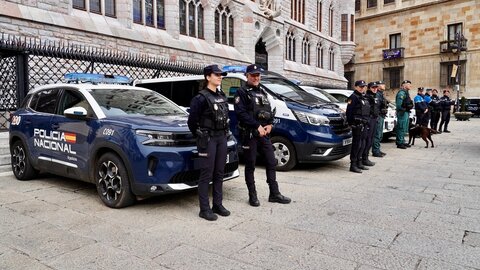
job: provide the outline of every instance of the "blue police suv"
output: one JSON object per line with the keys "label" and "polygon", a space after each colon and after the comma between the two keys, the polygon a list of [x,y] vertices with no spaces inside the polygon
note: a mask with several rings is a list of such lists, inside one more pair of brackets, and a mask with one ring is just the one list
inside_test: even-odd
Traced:
{"label": "blue police suv", "polygon": [[[127,85],[116,84],[115,77],[102,80],[102,75],[69,74],[74,83],[45,85],[30,91],[16,112],[11,115],[9,141],[10,145],[12,170],[16,178],[20,180],[32,179],[41,171],[94,183],[101,199],[108,207],[119,208],[133,204],[137,197],[145,197],[196,188],[199,177],[198,157],[195,140],[187,126],[187,112],[163,96],[151,90]],[[238,158],[235,139],[230,135],[228,142],[228,153],[224,181],[238,177]]]}

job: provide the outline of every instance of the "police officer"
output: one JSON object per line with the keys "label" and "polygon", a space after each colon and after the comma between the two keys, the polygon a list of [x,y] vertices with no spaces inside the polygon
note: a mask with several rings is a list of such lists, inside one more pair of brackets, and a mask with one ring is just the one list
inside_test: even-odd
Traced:
{"label": "police officer", "polygon": [[437,89],[433,89],[432,91],[431,102],[429,103],[431,110],[431,118],[430,127],[435,130],[437,130],[438,123],[440,118],[440,112],[441,108],[440,103],[440,98],[438,95],[438,91]]}
{"label": "police officer", "polygon": [[265,157],[266,177],[270,192],[268,201],[285,204],[291,203],[291,199],[282,195],[279,190],[275,169],[276,161],[274,154],[274,149],[269,137],[272,129],[274,114],[266,95],[260,87],[261,74],[263,70],[258,65],[253,64],[246,67],[246,74],[247,80],[246,84],[238,90],[235,95],[234,109],[239,123],[239,134],[245,160],[245,179],[249,194],[249,204],[256,207],[260,205],[257,195],[255,184],[254,175],[257,151],[260,151]]}
{"label": "police officer", "polygon": [[431,116],[432,108],[431,104],[432,98],[431,99],[432,90],[431,88],[427,88],[425,93],[424,100],[427,106],[428,110],[424,117],[424,119],[423,126],[427,127],[429,122],[430,122]]}
{"label": "police officer", "polygon": [[416,125],[420,125],[424,126],[424,121],[425,115],[428,111],[428,108],[424,98],[424,89],[423,87],[419,87],[417,91],[417,95],[414,98],[414,104],[416,116]]}
{"label": "police officer", "polygon": [[378,100],[376,96],[378,86],[375,81],[368,84],[368,88],[365,97],[369,103],[370,107],[370,112],[367,125],[368,125],[367,131],[367,136],[364,149],[362,153],[362,164],[366,166],[373,166],[376,164],[369,160],[368,156],[371,148],[372,148],[374,135],[376,131],[378,117],[380,112],[380,108]]}
{"label": "police officer", "polygon": [[[217,65],[211,65],[204,68],[204,75],[206,82],[206,87],[202,90],[191,100],[188,122],[189,129],[197,139],[197,146],[200,168],[200,177],[198,185],[198,189],[200,209],[199,216],[207,220],[212,221],[217,219],[217,214],[224,216],[229,216],[230,212],[223,206],[222,202],[223,196],[222,191],[222,187],[227,154],[227,137],[229,129],[228,108],[227,98],[223,92],[217,88],[221,85],[222,79],[227,73],[222,71]],[[212,189],[213,203],[212,208],[210,208],[208,190],[210,180],[214,188]]]}
{"label": "police officer", "polygon": [[405,134],[408,130],[409,120],[409,112],[413,107],[413,103],[410,97],[408,92],[411,88],[411,81],[407,80],[404,80],[401,85],[401,87],[396,96],[396,105],[397,119],[396,138],[396,142],[397,148],[404,149],[411,146],[406,144],[404,140]]}
{"label": "police officer", "polygon": [[381,148],[381,142],[383,138],[384,120],[387,114],[388,110],[388,100],[385,98],[383,93],[385,89],[385,83],[381,80],[376,82],[378,89],[377,87],[376,97],[378,101],[379,111],[379,115],[377,119],[376,128],[374,135],[372,147],[372,155],[375,157],[382,157],[386,155],[386,153],[382,152],[380,148]]}
{"label": "police officer", "polygon": [[450,97],[450,92],[448,89],[444,89],[443,92],[443,96],[440,100],[441,114],[441,120],[439,128],[439,133],[441,133],[442,131],[442,127],[445,127],[444,128],[443,132],[450,133],[448,129],[448,125],[450,120],[450,116],[451,106],[455,104],[455,101],[451,100]]}
{"label": "police officer", "polygon": [[366,141],[368,130],[368,121],[370,113],[370,106],[368,101],[365,97],[365,93],[367,85],[364,80],[359,80],[354,83],[355,90],[351,96],[347,100],[347,107],[346,111],[347,121],[352,129],[352,144],[350,158],[351,162],[350,167],[350,171],[357,173],[362,173],[362,170],[368,170],[368,168],[362,164],[362,155],[365,148]]}

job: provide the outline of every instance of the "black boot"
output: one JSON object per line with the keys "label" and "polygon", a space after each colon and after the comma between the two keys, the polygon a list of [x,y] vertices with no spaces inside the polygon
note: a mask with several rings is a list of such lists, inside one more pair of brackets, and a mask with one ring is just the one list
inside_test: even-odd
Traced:
{"label": "black boot", "polygon": [[289,204],[291,201],[291,199],[285,196],[280,193],[278,193],[274,194],[270,193],[268,201],[270,202],[274,202],[284,204]]}
{"label": "black boot", "polygon": [[260,203],[257,197],[257,195],[256,191],[250,191],[249,194],[249,204],[252,206],[256,207],[260,206]]}
{"label": "black boot", "polygon": [[356,164],[356,162],[352,162],[350,165],[350,171],[353,172],[358,173],[362,173],[361,169],[358,168]]}
{"label": "black boot", "polygon": [[362,164],[366,166],[374,166],[375,164],[375,163],[369,160],[368,157],[363,159],[362,160]]}
{"label": "black boot", "polygon": [[364,166],[362,161],[361,160],[357,162],[357,167],[362,170],[370,170],[365,166]]}

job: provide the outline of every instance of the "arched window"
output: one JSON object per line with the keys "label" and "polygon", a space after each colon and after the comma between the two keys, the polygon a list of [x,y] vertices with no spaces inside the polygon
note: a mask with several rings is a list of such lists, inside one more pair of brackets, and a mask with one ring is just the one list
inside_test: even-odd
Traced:
{"label": "arched window", "polygon": [[321,43],[318,43],[317,46],[317,57],[316,66],[323,69],[324,67],[324,63],[323,65],[324,59],[324,49]]}
{"label": "arched window", "polygon": [[309,65],[310,63],[310,44],[308,36],[305,36],[302,41],[302,64],[305,64]]}
{"label": "arched window", "polygon": [[301,23],[304,23],[305,19],[305,0],[291,0],[291,17],[292,19]]}
{"label": "arched window", "polygon": [[228,7],[224,7],[220,4],[215,11],[215,42],[231,46],[235,46],[233,41],[234,35],[233,31],[234,27],[234,23],[232,15]]}
{"label": "arched window", "polygon": [[293,31],[288,31],[286,37],[285,49],[286,48],[285,54],[285,58],[286,60],[295,61],[295,37],[293,33]]}
{"label": "arched window", "polygon": [[203,22],[204,18],[203,11],[203,7],[201,4],[200,0],[179,0],[179,20],[180,34],[187,35],[194,37],[200,38],[204,38],[204,27]]}
{"label": "arched window", "polygon": [[334,66],[335,68],[335,55],[333,47],[330,47],[329,52],[329,70],[333,71],[335,70]]}

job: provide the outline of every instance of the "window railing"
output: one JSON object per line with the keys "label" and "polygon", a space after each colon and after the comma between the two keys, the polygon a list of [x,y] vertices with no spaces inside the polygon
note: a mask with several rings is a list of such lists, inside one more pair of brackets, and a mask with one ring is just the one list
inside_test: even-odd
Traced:
{"label": "window railing", "polygon": [[443,53],[449,53],[454,51],[452,50],[458,50],[458,48],[460,48],[459,51],[466,51],[467,49],[467,39],[462,37],[458,40],[449,40],[441,41],[440,44],[440,52]]}
{"label": "window railing", "polygon": [[395,59],[404,58],[404,48],[402,47],[398,48],[388,49],[383,50],[383,60],[388,60]]}

